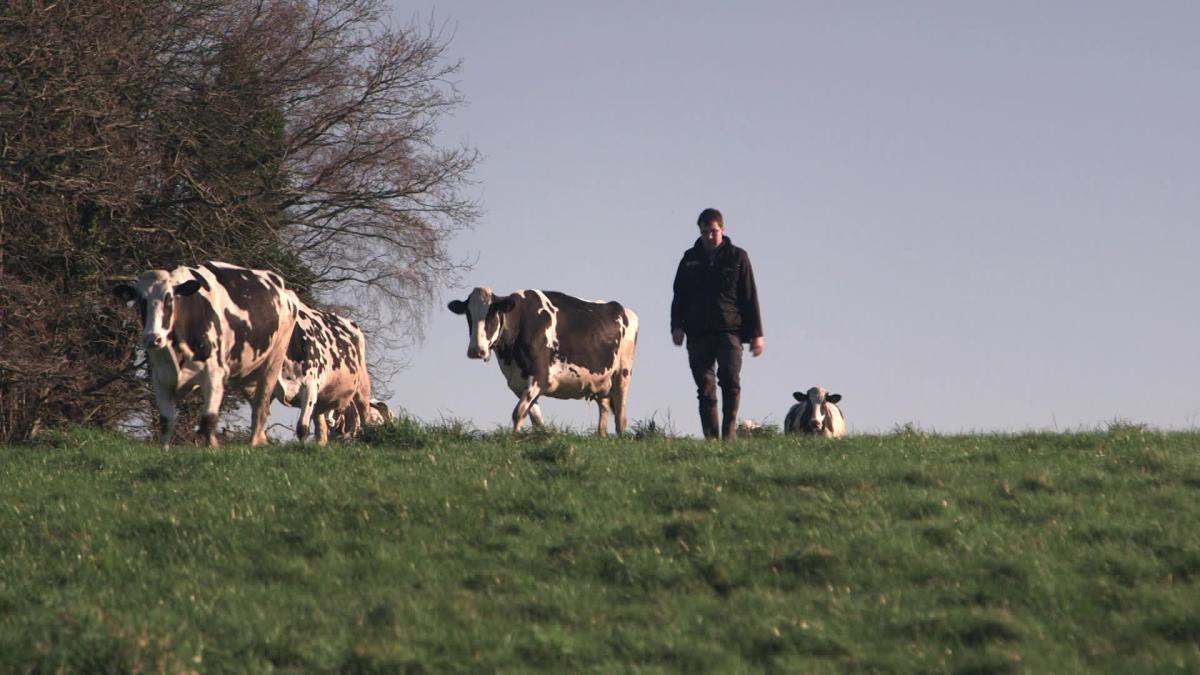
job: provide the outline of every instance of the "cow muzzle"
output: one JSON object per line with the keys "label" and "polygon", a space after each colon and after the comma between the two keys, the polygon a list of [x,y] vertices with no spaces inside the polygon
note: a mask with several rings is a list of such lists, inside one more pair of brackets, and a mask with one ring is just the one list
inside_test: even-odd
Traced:
{"label": "cow muzzle", "polygon": [[481,359],[487,361],[490,355],[489,351],[485,348],[481,347],[469,347],[467,353],[468,358],[477,360]]}
{"label": "cow muzzle", "polygon": [[165,335],[157,333],[149,333],[142,336],[142,346],[146,349],[161,349],[167,347],[167,339]]}

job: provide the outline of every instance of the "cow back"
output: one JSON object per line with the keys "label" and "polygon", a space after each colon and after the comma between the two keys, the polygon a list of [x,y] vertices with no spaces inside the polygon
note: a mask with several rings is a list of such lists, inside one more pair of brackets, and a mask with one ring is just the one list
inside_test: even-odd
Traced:
{"label": "cow back", "polygon": [[365,335],[354,322],[337,314],[301,305],[296,326],[292,332],[280,381],[280,398],[291,406],[301,387],[312,387],[318,411],[343,408],[357,393],[364,403],[370,399],[370,380],[367,367]]}
{"label": "cow back", "polygon": [[[177,268],[171,275],[179,281],[195,279],[204,281],[201,290],[187,298],[180,298],[182,313],[187,316],[187,327],[183,328],[189,340],[194,339],[200,327],[216,326],[216,338],[209,347],[217,350],[220,363],[230,380],[244,380],[256,374],[266,364],[279,362],[283,357],[297,317],[299,302],[294,293],[286,287],[281,277],[273,272],[249,269],[217,262],[208,262],[196,267]],[[182,314],[177,320],[186,318]]]}
{"label": "cow back", "polygon": [[[628,325],[624,307],[618,302],[590,302],[555,291],[547,291],[543,294],[557,309],[555,332],[556,341],[552,348],[552,357],[570,364],[581,366],[593,372],[601,372],[612,367],[621,342],[625,336]],[[534,319],[540,330],[548,329],[550,321],[545,311],[539,311]]]}
{"label": "cow back", "polygon": [[[290,324],[294,325],[297,310],[287,298],[295,295],[286,289],[281,278],[275,273],[210,262],[202,265],[203,270],[213,277],[219,290],[216,304],[232,338],[230,353],[251,362],[255,361],[271,350],[284,337],[290,337]],[[284,325],[288,325],[288,331],[284,332]]]}

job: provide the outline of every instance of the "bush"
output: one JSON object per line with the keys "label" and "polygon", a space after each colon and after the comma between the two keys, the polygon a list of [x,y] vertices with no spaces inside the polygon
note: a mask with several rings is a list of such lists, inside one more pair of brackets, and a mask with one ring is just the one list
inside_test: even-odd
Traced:
{"label": "bush", "polygon": [[676,432],[672,421],[668,413],[663,422],[657,421],[657,411],[647,419],[634,420],[628,427],[635,440],[654,440],[675,437]]}
{"label": "bush", "polygon": [[432,434],[421,426],[420,422],[414,418],[406,416],[402,416],[383,424],[366,426],[361,433],[361,441],[367,445],[393,447],[412,449],[426,447],[432,441]]}

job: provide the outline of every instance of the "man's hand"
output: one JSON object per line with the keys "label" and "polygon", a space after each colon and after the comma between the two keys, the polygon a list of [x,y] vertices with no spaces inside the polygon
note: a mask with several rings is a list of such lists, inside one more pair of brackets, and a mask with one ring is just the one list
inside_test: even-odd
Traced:
{"label": "man's hand", "polygon": [[752,339],[750,350],[753,356],[756,357],[760,356],[763,352],[765,348],[765,338],[761,336]]}
{"label": "man's hand", "polygon": [[677,329],[672,331],[672,340],[676,346],[680,346],[684,343],[685,334],[682,329]]}

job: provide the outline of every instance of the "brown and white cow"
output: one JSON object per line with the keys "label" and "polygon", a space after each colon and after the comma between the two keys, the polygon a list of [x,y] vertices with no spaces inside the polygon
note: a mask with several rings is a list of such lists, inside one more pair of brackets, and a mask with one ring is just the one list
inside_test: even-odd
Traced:
{"label": "brown and white cow", "polygon": [[[366,418],[371,394],[371,382],[367,367],[365,337],[355,322],[333,313],[312,308],[301,304],[296,325],[291,335],[286,358],[274,396],[284,404],[301,409],[296,428],[297,438],[306,441],[312,421],[316,422],[318,443],[324,445],[328,440],[328,412],[341,414],[351,421],[344,434],[352,437],[359,427],[358,420]],[[348,408],[354,408],[359,414],[345,415]]]}
{"label": "brown and white cow", "polygon": [[153,388],[160,415],[160,445],[168,447],[175,427],[177,401],[198,388],[203,396],[204,411],[199,430],[211,447],[217,447],[217,421],[226,386],[239,387],[251,401],[253,446],[267,442],[265,430],[271,400],[298,313],[299,301],[293,292],[286,287],[282,278],[274,272],[249,269],[219,262],[207,262],[197,266],[181,266],[171,271],[153,269],[142,274],[135,284],[119,284],[112,290],[119,299],[138,307],[143,323],[141,342],[149,363]]}
{"label": "brown and white cow", "polygon": [[[357,429],[358,422],[357,417],[357,411],[354,406],[350,406],[341,412],[326,412],[326,422],[330,431],[343,437],[349,437],[352,433],[351,428]],[[386,402],[372,398],[367,411],[367,418],[365,426],[374,426],[389,423],[395,419],[394,414]]]}
{"label": "brown and white cow", "polygon": [[843,397],[839,394],[828,394],[823,387],[811,387],[805,392],[794,392],[793,396],[797,402],[789,410],[784,421],[784,433],[804,433],[819,434],[831,438],[840,438],[846,435],[846,424],[838,403]]}
{"label": "brown and white cow", "polygon": [[587,301],[554,291],[521,290],[505,296],[497,296],[488,288],[475,288],[465,301],[455,300],[447,305],[453,313],[466,316],[469,331],[468,357],[487,361],[494,351],[509,388],[520,398],[512,414],[513,430],[519,430],[527,413],[537,428],[544,425],[538,401],[543,396],[564,399],[592,399],[599,405],[598,435],[606,436],[610,408],[614,415],[617,435],[626,429],[626,405],[635,354],[639,323],[637,314],[617,302]]}
{"label": "brown and white cow", "polygon": [[370,404],[370,409],[366,412],[368,413],[367,424],[372,425],[386,424],[394,420],[395,416],[393,412],[386,402],[376,399],[371,399]]}

